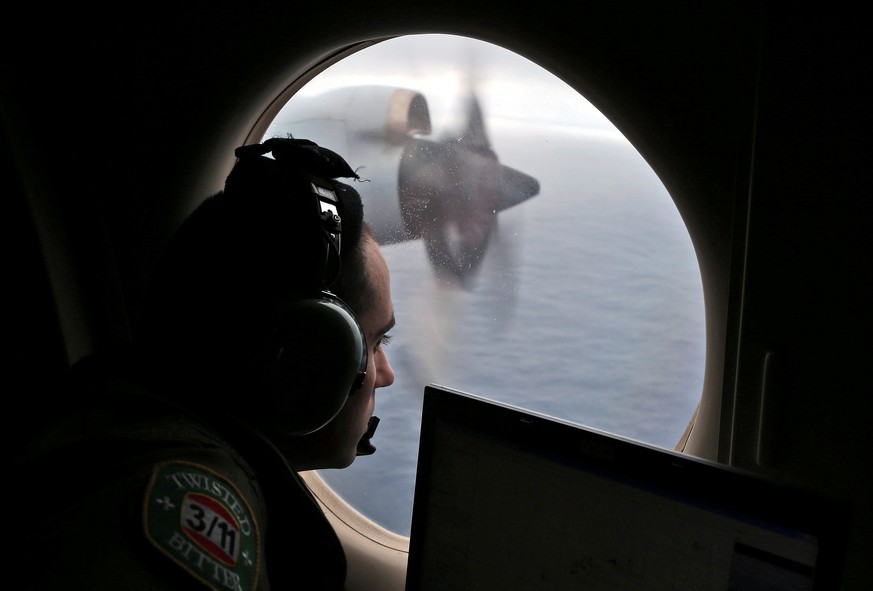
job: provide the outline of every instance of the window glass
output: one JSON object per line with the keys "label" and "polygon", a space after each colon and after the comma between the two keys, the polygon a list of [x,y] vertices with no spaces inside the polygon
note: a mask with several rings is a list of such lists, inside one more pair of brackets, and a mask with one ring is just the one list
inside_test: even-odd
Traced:
{"label": "window glass", "polygon": [[381,418],[374,456],[360,457],[349,469],[321,471],[325,480],[363,514],[398,534],[409,534],[422,394],[425,384],[438,383],[667,448],[674,448],[692,415],[701,393],[705,350],[703,294],[699,270],[689,235],[671,198],[652,169],[609,120],[573,89],[529,60],[494,45],[455,36],[427,35],[391,39],[356,53],[325,70],[291,98],[264,135],[309,138],[342,154],[362,177],[355,186],[364,198],[366,220],[376,229],[390,267],[397,325],[387,351],[397,376],[393,386],[377,391],[375,414]]}

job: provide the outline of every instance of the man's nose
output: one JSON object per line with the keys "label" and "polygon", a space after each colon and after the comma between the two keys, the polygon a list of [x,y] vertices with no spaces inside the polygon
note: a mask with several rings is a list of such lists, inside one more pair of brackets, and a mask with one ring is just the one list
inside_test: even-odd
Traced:
{"label": "man's nose", "polygon": [[376,387],[386,387],[392,385],[395,379],[395,374],[386,354],[383,352],[377,359],[378,366],[377,367],[377,380]]}

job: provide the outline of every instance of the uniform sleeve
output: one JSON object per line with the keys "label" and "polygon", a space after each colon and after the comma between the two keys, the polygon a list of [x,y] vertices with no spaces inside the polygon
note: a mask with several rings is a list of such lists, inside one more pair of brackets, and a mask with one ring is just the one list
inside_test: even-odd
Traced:
{"label": "uniform sleeve", "polygon": [[70,589],[147,591],[204,589],[250,591],[270,589],[263,567],[263,499],[246,466],[231,452],[198,440],[182,446],[176,435],[144,444],[143,440],[107,442],[65,448],[64,453],[28,466],[22,474],[30,490],[14,522],[20,531],[20,559],[16,565],[22,589],[48,590]]}

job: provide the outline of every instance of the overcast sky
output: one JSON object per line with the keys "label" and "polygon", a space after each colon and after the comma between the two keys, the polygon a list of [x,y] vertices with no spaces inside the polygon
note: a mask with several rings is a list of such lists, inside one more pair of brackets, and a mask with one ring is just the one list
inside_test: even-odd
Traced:
{"label": "overcast sky", "polygon": [[426,96],[434,124],[437,128],[451,110],[452,101],[469,82],[474,84],[488,118],[520,119],[531,122],[575,125],[603,132],[618,131],[603,115],[576,91],[544,69],[529,60],[496,45],[461,37],[445,35],[417,35],[388,40],[363,50],[337,63],[315,78],[299,92],[312,95],[331,87],[365,84],[380,84],[401,86],[420,91]]}

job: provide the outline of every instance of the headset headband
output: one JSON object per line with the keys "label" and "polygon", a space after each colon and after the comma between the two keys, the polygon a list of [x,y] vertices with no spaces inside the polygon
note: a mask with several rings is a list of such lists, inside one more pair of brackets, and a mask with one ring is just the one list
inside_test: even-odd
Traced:
{"label": "headset headband", "polygon": [[235,151],[236,157],[240,159],[259,157],[271,153],[275,161],[289,172],[299,174],[308,179],[311,191],[315,198],[316,214],[319,219],[325,242],[326,249],[321,282],[323,289],[329,289],[341,272],[340,263],[342,223],[340,203],[335,191],[333,183],[324,179],[335,179],[340,177],[359,179],[357,175],[340,155],[309,140],[290,138],[271,138],[260,144],[254,144],[238,147]]}

